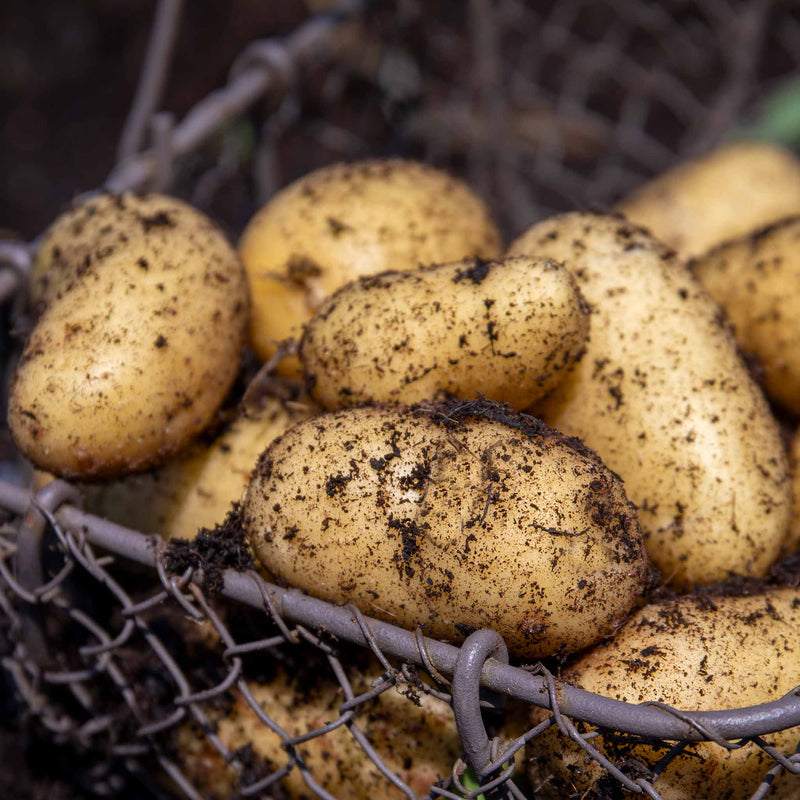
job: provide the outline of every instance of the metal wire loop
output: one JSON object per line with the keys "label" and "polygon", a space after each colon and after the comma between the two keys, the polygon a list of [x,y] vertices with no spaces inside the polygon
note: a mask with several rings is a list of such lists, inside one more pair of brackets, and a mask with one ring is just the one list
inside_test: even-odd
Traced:
{"label": "metal wire loop", "polygon": [[478,630],[469,635],[463,644],[455,668],[452,684],[452,706],[458,731],[465,749],[467,760],[476,776],[480,779],[486,766],[491,760],[491,746],[482,718],[479,698],[481,674],[484,662],[492,656],[503,663],[508,663],[508,651],[504,641],[498,633],[490,630]]}

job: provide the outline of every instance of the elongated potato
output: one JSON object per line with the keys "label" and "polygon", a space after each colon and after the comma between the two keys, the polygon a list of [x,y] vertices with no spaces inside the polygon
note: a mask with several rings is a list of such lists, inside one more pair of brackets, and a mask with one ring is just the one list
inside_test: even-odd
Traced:
{"label": "elongated potato", "polygon": [[758,387],[752,381],[717,307],[688,270],[648,233],[616,217],[573,213],[537,224],[511,245],[511,253],[536,254],[565,262],[592,310],[591,335],[584,358],[539,409],[547,424],[585,441],[624,481],[629,497],[637,506],[649,553],[666,580],[679,587],[718,582],[734,574],[762,576],[778,555],[789,523],[790,493],[786,459],[776,423]]}
{"label": "elongated potato", "polygon": [[[109,478],[151,467],[182,448],[211,421],[237,374],[248,320],[248,297],[243,267],[220,231],[203,215],[176,199],[154,196],[99,196],[67,212],[43,238],[35,282],[44,309],[26,345],[14,379],[9,406],[9,425],[19,449],[39,467],[66,478]],[[87,234],[87,227],[98,226],[97,236]]]}
{"label": "elongated potato", "polygon": [[[302,326],[317,311],[323,299],[337,288],[361,276],[387,271],[409,271],[424,265],[474,257],[492,258],[500,255],[500,236],[483,203],[460,181],[430,166],[410,161],[381,160],[333,165],[313,172],[282,190],[249,222],[238,248],[246,267],[253,300],[251,346],[265,360],[274,353],[278,342],[290,337],[300,338]],[[297,360],[285,359],[281,367],[286,374],[298,371]]]}
{"label": "elongated potato", "polygon": [[692,261],[690,265],[696,276],[713,297],[725,310],[734,327],[737,340],[745,351],[756,354],[764,370],[764,387],[769,397],[796,414],[800,414],[800,270],[800,217],[793,217],[725,243]]}
{"label": "elongated potato", "polygon": [[[800,683],[800,592],[796,589],[781,589],[750,597],[686,597],[679,600],[649,605],[631,617],[614,639],[591,650],[562,674],[563,680],[604,696],[633,703],[658,701],[686,711],[741,708],[777,700]],[[751,743],[731,752],[711,742],[693,744],[671,761],[652,785],[664,800],[745,800],[752,796],[775,760]],[[536,798],[580,797],[589,800],[617,796],[610,787],[620,785],[582,751],[552,728],[531,742],[529,752],[533,784],[541,787]],[[615,763],[638,761],[646,768],[652,768],[665,756],[668,746],[630,745],[608,736],[589,740]],[[800,778],[783,772],[776,780],[767,797],[786,800],[800,796]],[[800,735],[800,728],[796,727],[762,737],[786,755],[792,755]],[[545,712],[536,711],[533,719],[538,720]]]}
{"label": "elongated potato", "polygon": [[787,216],[800,213],[800,161],[789,151],[770,143],[753,141],[729,144],[698,159],[684,163],[654,179],[620,203],[617,208],[631,221],[649,229],[652,234],[685,257],[697,256],[726,240],[737,237]]}
{"label": "elongated potato", "polygon": [[588,311],[568,271],[553,261],[523,257],[507,259],[501,262],[463,261],[405,273],[383,273],[348,284],[329,298],[306,327],[299,353],[312,397],[328,408],[387,401],[410,403],[446,395],[473,399],[477,393],[522,409],[547,394],[582,355],[589,328]]}
{"label": "elongated potato", "polygon": [[409,628],[418,626],[439,639],[456,640],[475,628],[492,627],[504,637],[511,651],[526,658],[580,649],[613,631],[629,612],[649,581],[649,570],[634,507],[627,501],[620,481],[590,450],[535,421],[490,402],[461,402],[410,410],[404,407],[364,407],[323,414],[293,427],[264,452],[247,494],[243,511],[244,526],[254,550],[266,569],[292,585],[327,601],[354,603],[365,612]]}
{"label": "elongated potato", "polygon": [[[433,782],[447,776],[462,750],[451,709],[442,701],[420,691],[418,706],[394,688],[389,688],[373,700],[366,702],[356,714],[356,725],[366,736],[388,768],[410,786],[416,796],[427,795]],[[326,734],[297,745],[297,749],[314,780],[333,796],[350,800],[399,799],[406,796],[389,782],[344,725]],[[249,684],[254,698],[265,713],[291,736],[305,734],[339,718],[338,709],[346,700],[335,678],[324,674],[292,676],[280,668],[271,683]],[[262,723],[242,696],[236,691],[232,708],[224,715],[214,714],[216,734],[226,747],[234,751],[252,744],[252,755],[264,764],[264,772],[277,770],[288,762],[288,754],[281,746],[281,738]],[[222,800],[239,797],[235,770],[226,764],[205,734],[187,725],[180,729],[177,742],[182,769],[196,786]],[[279,784],[291,800],[305,800],[314,796],[298,768],[294,768]],[[349,679],[356,695],[372,688],[363,674],[351,669]]]}
{"label": "elongated potato", "polygon": [[261,452],[276,438],[295,423],[312,415],[316,410],[311,402],[286,402],[274,397],[266,397],[259,405],[246,409],[210,446],[199,442],[184,454],[180,454],[155,471],[128,477],[120,481],[84,487],[86,510],[120,524],[148,533],[156,532],[166,538],[193,538],[200,528],[212,528],[223,521],[232,504],[241,500]]}

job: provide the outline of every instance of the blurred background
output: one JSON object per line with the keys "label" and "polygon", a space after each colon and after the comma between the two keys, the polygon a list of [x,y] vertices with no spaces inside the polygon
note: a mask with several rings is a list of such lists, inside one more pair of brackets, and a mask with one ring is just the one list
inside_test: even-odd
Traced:
{"label": "blurred background", "polygon": [[[333,61],[310,70],[278,108],[266,100],[179,166],[174,191],[211,212],[235,236],[256,206],[278,187],[320,165],[339,160],[391,154],[423,158],[467,178],[491,205],[508,236],[553,210],[606,205],[680,157],[702,152],[725,138],[744,134],[766,136],[794,146],[800,139],[800,9],[794,0],[666,0],[528,0],[396,0],[367,3],[365,15],[338,38]],[[0,6],[0,228],[3,236],[35,237],[76,194],[100,185],[114,164],[117,145],[136,85],[156,4],[153,0],[5,0]],[[335,4],[319,0],[266,3],[261,0],[196,0],[185,3],[162,107],[181,116],[207,93],[223,85],[236,55],[253,39],[287,35],[309,16]]]}

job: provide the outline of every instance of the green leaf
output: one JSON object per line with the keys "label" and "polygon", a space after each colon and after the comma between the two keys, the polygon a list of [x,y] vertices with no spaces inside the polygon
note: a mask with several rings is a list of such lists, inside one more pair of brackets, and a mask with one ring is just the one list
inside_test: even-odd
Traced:
{"label": "green leaf", "polygon": [[791,147],[800,144],[800,76],[795,76],[782,83],[761,101],[755,116],[751,121],[732,131],[730,139],[753,138],[764,139]]}

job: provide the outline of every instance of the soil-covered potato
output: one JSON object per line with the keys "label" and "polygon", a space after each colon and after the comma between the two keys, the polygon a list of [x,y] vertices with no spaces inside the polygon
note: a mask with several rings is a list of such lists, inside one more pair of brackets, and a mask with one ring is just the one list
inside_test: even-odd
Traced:
{"label": "soil-covered potato", "polygon": [[696,276],[713,297],[725,310],[734,327],[737,340],[744,350],[757,356],[763,369],[765,391],[770,398],[796,414],[800,414],[800,217],[793,217],[726,243],[697,258],[690,264]]}
{"label": "soil-covered potato", "polygon": [[652,234],[685,257],[697,256],[726,240],[740,236],[787,216],[800,213],[800,161],[791,152],[771,143],[751,141],[729,144],[695,160],[684,163],[654,179],[620,203],[617,208],[631,221],[649,229]]}
{"label": "soil-covered potato", "polygon": [[311,395],[326,408],[390,401],[409,403],[448,395],[473,399],[477,393],[523,410],[548,393],[582,355],[589,328],[588,311],[569,273],[559,264],[548,260],[524,257],[493,261],[467,260],[405,273],[393,272],[362,278],[345,286],[329,297],[306,327],[299,353]]}
{"label": "soil-covered potato", "polygon": [[248,293],[243,266],[222,233],[205,216],[176,199],[161,196],[99,195],[64,213],[42,239],[34,275],[34,294],[43,310],[23,352],[14,380],[9,405],[9,425],[19,449],[39,467],[65,478],[109,478],[149,468],[182,448],[212,420],[237,374],[248,321]]}
{"label": "soil-covered potato", "polygon": [[574,212],[537,224],[511,245],[510,253],[538,255],[562,261],[572,273],[591,310],[591,335],[583,360],[537,409],[548,424],[587,443],[624,481],[629,498],[637,505],[650,557],[665,579],[677,587],[715,583],[736,574],[762,577],[779,554],[789,524],[790,490],[786,457],[777,425],[762,394],[750,376],[720,310],[685,266],[645,231],[617,217]]}
{"label": "soil-covered potato", "polygon": [[148,533],[158,533],[167,539],[177,537],[192,539],[200,528],[210,529],[223,522],[233,503],[241,500],[261,452],[276,438],[292,425],[318,411],[310,401],[288,402],[275,397],[264,397],[259,404],[245,408],[223,433],[210,444],[198,443],[154,471],[128,477],[120,481],[84,486],[86,510],[122,525]]}
{"label": "soil-covered potato", "polygon": [[[386,765],[419,796],[427,795],[433,783],[447,776],[462,750],[452,712],[447,703],[411,687],[416,703],[393,687],[359,707],[355,721]],[[344,725],[296,746],[314,781],[333,796],[350,800],[400,799],[406,796],[389,782]],[[302,735],[340,718],[339,709],[346,699],[333,675],[291,674],[279,667],[270,683],[248,683],[256,703],[290,736]],[[251,745],[246,755],[251,776],[278,770],[290,760],[278,734],[269,729],[257,716],[243,696],[237,690],[231,710],[224,714],[213,714],[216,736],[232,752]],[[222,758],[203,731],[186,724],[177,735],[182,770],[193,783],[220,800],[239,798],[236,772]],[[310,800],[314,795],[296,766],[279,784],[291,800]],[[356,695],[371,689],[365,676],[352,668],[348,677]]]}
{"label": "soil-covered potato", "polygon": [[[493,258],[500,254],[500,235],[484,204],[464,183],[428,165],[404,160],[378,160],[328,166],[304,177],[282,190],[252,218],[243,235],[238,249],[246,266],[253,300],[251,346],[265,360],[274,353],[278,342],[291,337],[299,340],[303,324],[316,312],[325,297],[341,286],[361,276],[387,271],[409,271],[425,265],[472,257]],[[284,359],[280,368],[287,373],[297,372],[297,359]]]}
{"label": "soil-covered potato", "polygon": [[528,658],[581,649],[616,630],[648,585],[650,573],[634,506],[628,502],[620,480],[587,447],[505,407],[484,401],[451,403],[411,409],[402,406],[362,407],[323,414],[297,425],[273,443],[262,456],[245,499],[242,516],[249,541],[265,569],[291,585],[330,602],[353,603],[364,612],[408,628],[418,627],[438,639],[459,640],[475,628],[490,627],[501,633],[513,654]]}
{"label": "soil-covered potato", "polygon": [[[685,711],[741,708],[777,700],[800,683],[800,590],[780,589],[748,597],[690,597],[648,605],[633,616],[611,641],[591,650],[561,674],[564,681],[604,696],[633,703],[660,701]],[[712,742],[691,744],[671,762],[653,784],[662,800],[744,800],[752,796],[775,760],[752,743],[731,752]],[[623,796],[618,783],[572,742],[551,728],[528,745],[533,785],[542,787],[536,795],[546,800],[576,797],[594,800]],[[610,736],[589,739],[616,764],[639,762],[646,770],[654,767],[666,754],[668,746],[633,745]],[[786,800],[800,796],[800,777],[781,772],[767,797]],[[762,736],[787,756],[794,752],[800,733],[797,727]],[[537,721],[547,712],[536,711],[533,718]]]}
{"label": "soil-covered potato", "polygon": [[792,485],[792,514],[785,549],[789,553],[795,553],[800,551],[800,429],[798,429],[792,439],[789,456],[789,462]]}

